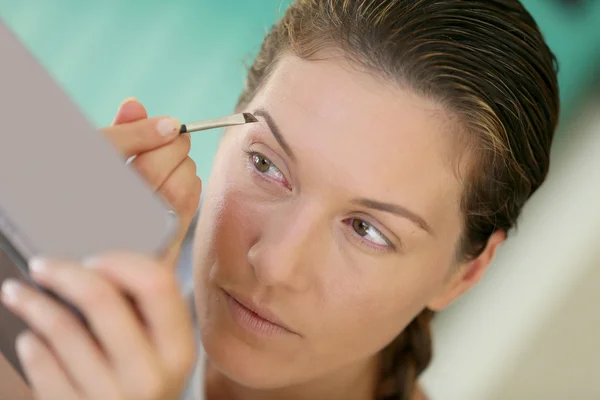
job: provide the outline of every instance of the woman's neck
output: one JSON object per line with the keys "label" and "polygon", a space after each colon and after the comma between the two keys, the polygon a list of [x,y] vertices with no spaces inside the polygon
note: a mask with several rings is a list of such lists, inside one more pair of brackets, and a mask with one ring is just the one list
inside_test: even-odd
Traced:
{"label": "woman's neck", "polygon": [[343,400],[372,400],[378,383],[379,371],[377,359],[373,358],[357,363],[313,381],[288,387],[273,389],[253,389],[242,386],[231,380],[220,372],[207,360],[205,371],[206,400],[312,400],[316,399]]}

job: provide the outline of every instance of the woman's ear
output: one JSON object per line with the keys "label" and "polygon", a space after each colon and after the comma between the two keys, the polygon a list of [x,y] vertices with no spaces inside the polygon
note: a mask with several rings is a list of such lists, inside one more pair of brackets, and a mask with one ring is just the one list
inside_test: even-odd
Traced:
{"label": "woman's ear", "polygon": [[447,281],[440,291],[428,304],[428,308],[434,311],[439,311],[445,308],[457,298],[479,282],[484,273],[492,261],[498,248],[506,239],[506,232],[498,230],[494,232],[490,237],[484,250],[477,258],[462,265],[457,269]]}

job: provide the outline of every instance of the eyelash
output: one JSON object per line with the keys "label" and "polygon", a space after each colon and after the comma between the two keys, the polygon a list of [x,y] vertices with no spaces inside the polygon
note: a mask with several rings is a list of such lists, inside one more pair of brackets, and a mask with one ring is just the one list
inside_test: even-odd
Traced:
{"label": "eyelash", "polygon": [[[370,223],[360,218],[349,218],[343,221],[348,228],[352,230],[354,237],[362,243],[371,249],[380,252],[387,252],[396,249],[389,239]],[[291,187],[287,180],[281,171],[269,158],[258,152],[250,150],[244,150],[251,170],[261,178],[271,183],[275,180],[284,185],[290,191]],[[365,231],[377,234],[385,244],[381,244],[365,239],[362,235],[358,233],[354,224],[357,222],[366,225]],[[262,159],[269,165],[269,169],[274,168],[279,176],[279,178],[266,177],[267,172],[260,171],[256,166],[255,159],[257,158]]]}

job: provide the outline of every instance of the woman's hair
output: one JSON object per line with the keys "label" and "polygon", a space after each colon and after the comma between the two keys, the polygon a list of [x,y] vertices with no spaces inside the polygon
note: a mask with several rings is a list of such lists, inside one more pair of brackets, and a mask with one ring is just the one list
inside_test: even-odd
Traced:
{"label": "woman's hair", "polygon": [[[457,118],[459,129],[456,140],[461,144],[459,157],[468,155],[468,167],[461,172],[465,188],[461,206],[463,213],[463,233],[456,250],[457,261],[467,261],[477,257],[484,249],[491,234],[496,230],[509,231],[516,223],[524,203],[545,180],[549,166],[549,153],[559,114],[559,101],[555,58],[532,17],[517,0],[296,0],[288,7],[284,16],[268,33],[249,71],[245,88],[238,101],[238,108],[246,106],[265,82],[281,56],[290,53],[307,60],[315,60],[322,50],[336,50],[353,63],[371,73],[436,101]],[[433,313],[425,308],[383,352],[383,366],[378,399],[409,399],[413,394],[417,377],[427,366],[431,357],[429,326]]]}

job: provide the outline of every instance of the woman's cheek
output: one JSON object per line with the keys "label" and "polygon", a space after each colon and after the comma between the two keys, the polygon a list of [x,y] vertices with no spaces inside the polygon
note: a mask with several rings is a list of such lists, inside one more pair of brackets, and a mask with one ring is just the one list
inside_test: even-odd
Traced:
{"label": "woman's cheek", "polygon": [[[317,312],[312,315],[316,330],[316,335],[313,345],[319,358],[326,364],[334,360],[340,363],[345,363],[356,357],[362,358],[374,354],[397,335],[398,319],[398,309],[392,303],[393,297],[385,287],[377,280],[370,281],[362,275],[347,273],[339,277],[337,281],[325,288],[325,297],[319,307]],[[354,352],[348,353],[347,348],[352,348]]]}
{"label": "woman's cheek", "polygon": [[248,253],[250,249],[260,238],[265,225],[268,213],[265,207],[251,197],[243,187],[230,187],[224,195],[219,219],[215,222],[217,250],[219,268],[226,270],[238,270],[242,267],[249,271],[248,258]]}
{"label": "woman's cheek", "polygon": [[[410,321],[420,310],[422,306],[422,302],[419,296],[421,289],[420,285],[411,274],[406,273],[402,274],[387,265],[370,265],[372,269],[380,269],[354,274],[347,274],[344,281],[339,283],[330,290],[331,315],[337,315],[340,335],[355,331],[360,337],[353,338],[358,342],[353,345],[360,345],[361,339],[371,343],[374,350],[383,343],[394,338]],[[377,325],[376,331],[370,328]]]}

